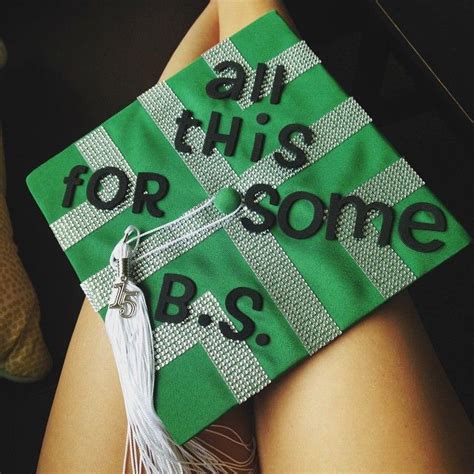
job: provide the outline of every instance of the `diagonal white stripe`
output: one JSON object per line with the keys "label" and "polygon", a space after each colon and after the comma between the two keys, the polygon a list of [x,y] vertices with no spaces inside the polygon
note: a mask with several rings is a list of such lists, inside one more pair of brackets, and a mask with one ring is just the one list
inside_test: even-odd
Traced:
{"label": "diagonal white stripe", "polygon": [[[111,166],[118,168],[125,172],[129,180],[129,184],[126,196],[123,202],[111,210],[100,210],[86,201],[69,211],[50,225],[54,234],[64,251],[106,223],[127,208],[132,205],[133,193],[136,177],[129,165],[103,127],[99,127],[77,142],[76,146],[90,167],[94,171],[102,167]],[[109,176],[102,181],[102,188],[99,194],[104,200],[108,200],[116,194],[117,188],[117,182],[115,177]]]}
{"label": "diagonal white stripe", "polygon": [[[389,298],[416,280],[416,276],[389,244],[382,247],[378,245],[379,230],[370,222],[378,214],[372,211],[366,226],[364,239],[360,239],[353,236],[356,214],[352,206],[345,206],[341,212],[338,224],[337,233],[338,240],[352,257],[371,282],[384,298]],[[393,206],[423,186],[424,182],[403,158],[400,159],[354,190],[351,194],[359,197],[366,203],[377,201]]]}
{"label": "diagonal white stripe", "polygon": [[[200,343],[204,348],[238,403],[242,403],[270,383],[270,379],[248,345],[245,341],[231,340],[224,337],[217,326],[219,321],[227,322],[235,331],[235,327],[211,292],[206,292],[190,305],[190,315],[186,320],[178,324],[170,323],[162,323],[153,332],[155,343],[155,368],[159,370],[195,345]],[[201,326],[197,321],[202,312],[212,318],[212,324],[206,327]]]}

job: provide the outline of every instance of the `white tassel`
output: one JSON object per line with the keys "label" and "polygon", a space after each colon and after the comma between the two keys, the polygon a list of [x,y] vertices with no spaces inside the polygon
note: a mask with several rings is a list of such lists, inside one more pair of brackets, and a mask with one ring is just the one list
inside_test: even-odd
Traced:
{"label": "white tassel", "polygon": [[152,332],[145,300],[143,293],[128,277],[128,266],[134,250],[125,241],[133,230],[129,226],[124,236],[114,249],[111,260],[116,262],[118,269],[118,279],[115,284],[105,321],[106,330],[111,343],[122,388],[128,422],[128,426],[124,468],[125,473],[127,453],[129,453],[133,473],[139,473],[142,466],[147,473],[183,473],[178,448],[166,431],[153,406],[153,393],[155,372],[153,351]]}
{"label": "white tassel", "polygon": [[[145,299],[142,290],[129,279],[129,267],[140,236],[137,228],[130,225],[126,230],[124,236],[115,247],[110,258],[111,265],[117,268],[117,279],[114,286],[105,320],[106,329],[112,348],[115,359],[123,394],[128,423],[123,472],[126,471],[128,453],[133,474],[144,472],[154,474],[181,474],[202,472],[217,473],[229,472],[225,463],[218,456],[196,439],[191,440],[184,446],[177,445],[168,433],[154,409],[153,396],[155,373],[152,332]],[[133,232],[137,233],[135,249],[132,249],[126,241]]]}

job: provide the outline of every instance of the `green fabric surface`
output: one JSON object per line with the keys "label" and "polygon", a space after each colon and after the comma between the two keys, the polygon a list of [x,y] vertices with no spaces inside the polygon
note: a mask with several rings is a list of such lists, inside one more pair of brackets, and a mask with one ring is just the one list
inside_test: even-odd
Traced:
{"label": "green fabric surface", "polygon": [[[143,232],[174,220],[209,197],[170,143],[157,127],[139,101],[134,102],[104,123],[103,127],[135,173],[150,171],[162,174],[169,180],[169,192],[158,204],[165,214],[159,218],[150,216],[146,209],[138,214],[127,209],[66,250],[66,254],[82,282],[108,265],[110,253],[128,225],[133,224]],[[253,319],[257,329],[246,343],[269,378],[273,380],[308,356],[308,352],[262,284],[224,230],[220,229],[194,247],[165,265],[139,284],[145,294],[153,328],[161,325],[153,318],[165,274],[176,273],[191,278],[197,285],[196,299],[210,290],[224,310],[227,294],[235,287],[249,287],[263,295],[263,311],[253,310],[249,298],[239,300],[239,308]],[[312,124],[347,99],[347,95],[320,63],[312,67],[284,87],[280,104],[271,104],[268,96],[244,110],[233,100],[213,100],[206,95],[205,86],[215,75],[204,59],[200,58],[167,81],[170,88],[206,129],[212,110],[222,113],[221,130],[228,131],[233,116],[242,117],[243,124],[235,156],[225,158],[238,176],[255,164],[250,161],[255,132],[266,133],[263,157],[279,148],[278,132],[289,123]],[[339,329],[344,331],[386,300],[338,240],[326,240],[324,222],[319,232],[307,239],[297,240],[286,235],[278,225],[270,230],[278,243],[324,306]],[[160,370],[157,376],[154,406],[177,443],[185,442],[238,403],[204,349],[198,344]],[[469,244],[469,237],[449,212],[424,185],[394,206],[395,222],[390,245],[418,278]],[[370,123],[316,162],[277,187],[281,199],[297,190],[315,193],[327,207],[332,192],[346,195],[397,161],[401,156]],[[74,165],[88,165],[74,144],[31,173],[27,179],[28,186],[50,225],[86,200],[86,185],[76,187],[72,208],[61,208],[65,187],[63,179]],[[297,43],[299,39],[276,12],[271,12],[232,36],[231,40],[253,69],[260,62],[265,62]],[[430,202],[441,208],[448,222],[447,232],[414,231],[421,242],[441,237],[445,244],[440,250],[430,253],[421,253],[407,247],[401,240],[397,230],[400,215],[407,206],[416,202]],[[293,210],[291,224],[299,229],[311,220],[312,208],[306,203],[298,203]],[[224,194],[217,206],[224,212],[232,211],[234,204],[232,197]],[[267,125],[257,125],[256,118],[260,112],[267,112],[271,118]],[[272,341],[267,345],[258,345],[256,335],[269,334]],[[276,214],[278,207],[270,205],[266,196],[261,204]],[[228,313],[237,330],[242,324]],[[380,230],[381,216],[372,221]],[[430,219],[420,212],[417,220]],[[225,156],[223,143],[216,147]],[[90,171],[81,177],[87,181],[91,175]],[[108,310],[105,306],[100,312],[103,318]]]}

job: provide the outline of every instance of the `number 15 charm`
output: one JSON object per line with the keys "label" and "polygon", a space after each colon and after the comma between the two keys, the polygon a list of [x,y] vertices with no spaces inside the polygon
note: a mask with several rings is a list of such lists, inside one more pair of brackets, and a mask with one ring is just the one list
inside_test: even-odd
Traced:
{"label": "number 15 charm", "polygon": [[138,295],[138,291],[128,291],[126,288],[128,278],[123,274],[120,278],[120,281],[114,283],[113,288],[116,289],[114,300],[109,303],[109,309],[119,309],[119,314],[124,318],[129,318],[133,317],[135,313],[137,308],[137,303],[130,297]]}

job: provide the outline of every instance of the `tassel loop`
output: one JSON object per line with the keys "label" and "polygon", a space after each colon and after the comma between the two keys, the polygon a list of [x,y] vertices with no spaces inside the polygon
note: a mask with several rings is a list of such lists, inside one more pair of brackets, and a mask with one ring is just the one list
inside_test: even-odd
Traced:
{"label": "tassel loop", "polygon": [[[130,274],[130,261],[136,250],[139,244],[140,233],[136,227],[132,226],[128,226],[122,238],[115,247],[112,253],[109,261],[111,266],[117,268],[117,278],[113,286],[113,290],[109,304],[109,309],[118,309],[121,317],[126,318],[130,318],[134,316],[137,309],[137,304],[132,297],[139,295],[139,291],[127,290],[127,284]],[[137,233],[135,248],[132,249],[126,241],[129,236],[135,232]]]}
{"label": "tassel loop", "polygon": [[[130,271],[130,260],[135,254],[140,242],[141,234],[137,227],[130,225],[125,229],[123,236],[116,245],[113,250],[109,259],[109,263],[112,268],[117,268],[118,275],[120,278],[124,274],[128,279]],[[135,241],[133,249],[128,242]],[[129,238],[135,233],[137,233],[135,237]]]}

